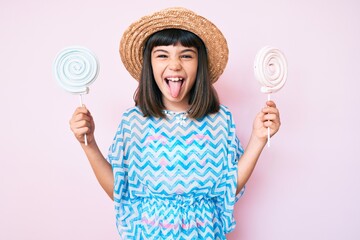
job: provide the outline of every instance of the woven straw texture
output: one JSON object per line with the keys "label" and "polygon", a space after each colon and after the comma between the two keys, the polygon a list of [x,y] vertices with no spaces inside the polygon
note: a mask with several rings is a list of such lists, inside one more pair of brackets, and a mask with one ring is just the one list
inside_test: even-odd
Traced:
{"label": "woven straw texture", "polygon": [[177,8],[168,8],[143,17],[129,26],[123,35],[120,44],[120,54],[122,62],[128,71],[136,80],[140,79],[142,64],[144,45],[149,36],[156,32],[164,29],[175,28],[186,30],[192,32],[202,39],[205,44],[208,53],[209,61],[210,79],[212,83],[216,82],[225,69],[228,59],[228,46],[225,38],[219,29],[211,22],[205,18],[185,8],[175,7]]}

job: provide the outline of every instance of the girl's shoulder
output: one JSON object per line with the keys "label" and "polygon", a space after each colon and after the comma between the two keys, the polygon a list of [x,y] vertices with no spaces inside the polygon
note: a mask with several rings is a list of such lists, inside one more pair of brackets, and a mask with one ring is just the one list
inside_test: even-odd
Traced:
{"label": "girl's shoulder", "polygon": [[233,115],[231,111],[228,106],[221,104],[220,103],[220,108],[218,112],[211,115],[208,117],[213,118],[222,119],[222,120],[227,122],[228,124],[232,124],[233,120]]}
{"label": "girl's shoulder", "polygon": [[128,108],[124,111],[123,112],[121,116],[121,122],[124,123],[129,123],[131,121],[144,121],[145,119],[145,118],[139,107],[135,106]]}
{"label": "girl's shoulder", "polygon": [[225,105],[224,104],[220,104],[220,110],[218,111],[226,112],[230,112],[229,108]]}
{"label": "girl's shoulder", "polygon": [[134,107],[127,108],[123,113],[123,117],[126,116],[135,115],[139,115],[143,116],[143,115],[139,107],[137,106],[132,106]]}
{"label": "girl's shoulder", "polygon": [[226,105],[220,104],[220,108],[218,114],[229,116],[230,116],[231,118],[232,114],[230,110]]}

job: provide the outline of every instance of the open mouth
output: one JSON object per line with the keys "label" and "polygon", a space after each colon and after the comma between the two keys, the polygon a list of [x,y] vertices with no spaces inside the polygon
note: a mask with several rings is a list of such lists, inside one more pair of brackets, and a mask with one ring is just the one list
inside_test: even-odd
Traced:
{"label": "open mouth", "polygon": [[170,90],[171,95],[173,98],[177,98],[179,95],[182,85],[184,81],[184,78],[176,77],[168,77],[170,78],[165,78],[165,80]]}

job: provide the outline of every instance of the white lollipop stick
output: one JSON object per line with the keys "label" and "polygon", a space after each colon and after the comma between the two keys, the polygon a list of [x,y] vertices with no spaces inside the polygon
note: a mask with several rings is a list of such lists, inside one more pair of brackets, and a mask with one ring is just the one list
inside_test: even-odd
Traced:
{"label": "white lollipop stick", "polygon": [[[254,67],[255,76],[256,78],[262,86],[260,91],[268,94],[268,100],[270,100],[270,94],[279,91],[284,85],[286,81],[287,77],[287,62],[285,57],[283,53],[279,49],[268,46],[266,46],[260,49],[255,58]],[[267,133],[268,137],[268,141],[267,146],[270,147],[270,129],[268,126]]]}
{"label": "white lollipop stick", "polygon": [[[267,147],[270,147],[270,127],[268,127],[267,130]],[[272,100],[271,99],[271,95],[269,92],[268,97],[268,101]]]}
{"label": "white lollipop stick", "polygon": [[[79,94],[80,104],[81,108],[83,105],[82,94]],[[84,140],[86,147],[88,145],[87,140],[87,136],[88,135],[84,134]]]}
{"label": "white lollipop stick", "polygon": [[[53,67],[53,71],[56,79],[62,88],[71,93],[80,95],[80,105],[83,106],[82,99],[82,94],[87,94],[89,90],[88,86],[92,84],[96,79],[98,75],[99,69],[99,65],[98,61],[93,53],[88,49],[84,47],[75,46],[71,47],[68,47],[59,52],[54,62]],[[85,145],[87,145],[87,137],[85,133],[84,137]]]}

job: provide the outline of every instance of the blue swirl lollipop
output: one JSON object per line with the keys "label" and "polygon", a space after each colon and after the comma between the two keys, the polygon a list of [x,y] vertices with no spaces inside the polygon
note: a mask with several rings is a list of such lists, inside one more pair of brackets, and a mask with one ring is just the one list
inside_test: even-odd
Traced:
{"label": "blue swirl lollipop", "polygon": [[[84,47],[78,46],[73,46],[65,48],[58,53],[53,64],[53,71],[55,78],[61,87],[65,90],[71,93],[75,94],[79,94],[80,98],[80,106],[83,106],[82,99],[82,95],[89,93],[89,87],[96,79],[98,75],[99,71],[99,63],[94,53],[93,53],[88,49]],[[87,146],[87,139],[85,133],[85,143]]]}
{"label": "blue swirl lollipop", "polygon": [[78,94],[86,94],[89,90],[88,86],[92,84],[96,79],[98,75],[99,69],[99,64],[97,59],[95,55],[88,49],[84,47],[72,46],[74,47],[68,47],[59,52],[54,62],[53,68],[55,77],[60,86],[67,91],[71,93]]}

